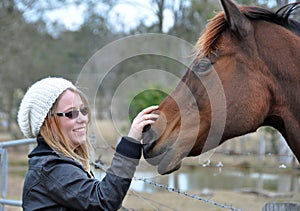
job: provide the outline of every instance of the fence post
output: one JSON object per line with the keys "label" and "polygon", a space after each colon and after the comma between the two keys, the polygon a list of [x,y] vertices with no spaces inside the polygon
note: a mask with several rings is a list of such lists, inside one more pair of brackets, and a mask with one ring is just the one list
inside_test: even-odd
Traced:
{"label": "fence post", "polygon": [[290,203],[270,202],[271,203],[266,203],[263,208],[262,211],[300,211],[300,203]]}
{"label": "fence post", "polygon": [[7,150],[4,148],[0,148],[0,157],[1,173],[1,178],[2,176],[1,183],[1,197],[4,198],[6,197],[7,184],[6,180],[7,182],[7,167],[8,163],[7,158]]}

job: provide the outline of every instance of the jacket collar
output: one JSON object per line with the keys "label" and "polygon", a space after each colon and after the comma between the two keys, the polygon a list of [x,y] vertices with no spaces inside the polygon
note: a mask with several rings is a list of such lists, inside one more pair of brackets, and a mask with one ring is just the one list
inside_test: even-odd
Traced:
{"label": "jacket collar", "polygon": [[43,137],[39,135],[37,138],[37,145],[33,150],[28,156],[30,158],[36,156],[47,155],[56,154],[56,153],[45,141]]}

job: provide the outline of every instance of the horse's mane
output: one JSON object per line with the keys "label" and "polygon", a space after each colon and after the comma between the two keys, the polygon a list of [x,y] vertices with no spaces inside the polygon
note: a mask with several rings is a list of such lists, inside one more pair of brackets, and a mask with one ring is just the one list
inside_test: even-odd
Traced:
{"label": "horse's mane", "polygon": [[[300,35],[300,23],[294,20],[290,19],[290,15],[298,8],[300,7],[300,2],[295,2],[297,3],[288,4],[282,7],[275,12],[259,7],[249,6],[240,7],[241,12],[248,18],[252,20],[262,20],[277,24],[282,26],[290,30],[299,35]],[[224,12],[220,12],[222,13],[217,14],[214,18],[210,20],[205,31],[199,39],[196,45],[196,49],[200,50],[202,55],[206,56],[216,49],[216,42],[221,33],[228,27]]]}

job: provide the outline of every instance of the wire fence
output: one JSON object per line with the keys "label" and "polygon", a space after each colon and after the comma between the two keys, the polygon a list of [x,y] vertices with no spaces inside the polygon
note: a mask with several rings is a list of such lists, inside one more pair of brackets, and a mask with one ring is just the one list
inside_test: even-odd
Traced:
{"label": "wire fence", "polygon": [[[235,211],[243,211],[240,209],[238,209],[230,205],[223,204],[197,195],[188,193],[189,192],[182,191],[173,187],[170,187],[166,185],[157,183],[154,181],[147,178],[140,178],[135,176],[134,178],[133,176],[133,180],[137,181],[141,181],[145,183],[153,186],[157,188],[167,190],[167,191],[181,195],[185,197],[189,197],[189,198],[201,201],[224,209],[227,209]],[[106,171],[108,167],[100,163],[92,163],[94,166],[104,171]],[[149,199],[147,199],[137,195],[138,194],[134,194],[134,196],[138,196],[137,197],[142,199],[145,201],[152,201]],[[158,203],[160,206],[171,208],[161,203]],[[156,207],[155,210],[158,210]],[[150,203],[149,204],[151,207]]]}
{"label": "wire fence", "polygon": [[[240,210],[244,210],[235,206],[230,203],[221,203],[201,196],[197,194],[190,193],[179,188],[175,188],[175,187],[157,182],[155,180],[156,177],[160,177],[160,175],[156,176],[155,175],[150,177],[140,177],[134,176],[133,180],[138,182],[142,182],[151,186],[159,190],[164,190],[175,194],[184,197],[186,197],[192,200],[200,201],[203,203],[209,204],[212,208],[212,210],[218,209],[233,210],[235,211]],[[135,197],[143,201],[145,205],[150,207],[154,210],[179,210],[169,206],[161,200],[157,200],[153,201],[153,199],[145,197],[133,190],[132,189],[128,195]],[[225,169],[229,167],[224,165],[220,162],[213,166],[211,165],[209,161],[208,162],[198,167],[203,168],[217,168],[220,174],[221,174],[223,168]],[[95,166],[105,172],[107,167],[102,164],[94,163]],[[285,193],[287,194],[279,194],[279,192],[277,196],[286,196],[290,197],[292,195]],[[267,191],[265,191],[265,197],[269,197]],[[126,210],[135,210],[133,209],[123,208]],[[254,190],[247,190],[249,194],[249,192]],[[215,209],[212,207],[217,207]],[[278,170],[278,167],[275,168]],[[300,177],[299,180],[300,183]]]}
{"label": "wire fence", "polygon": [[138,181],[142,181],[146,183],[154,186],[158,188],[164,189],[170,192],[176,193],[180,195],[204,202],[224,209],[227,209],[235,211],[241,211],[241,209],[238,209],[230,205],[228,205],[217,202],[214,201],[197,195],[188,193],[184,191],[182,191],[178,189],[161,184],[155,182],[148,179],[134,177],[134,180]]}

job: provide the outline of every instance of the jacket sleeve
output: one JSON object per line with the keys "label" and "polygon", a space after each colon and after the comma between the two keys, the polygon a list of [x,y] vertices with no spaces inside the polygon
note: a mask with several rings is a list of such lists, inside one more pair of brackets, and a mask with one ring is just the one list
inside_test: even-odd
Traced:
{"label": "jacket sleeve", "polygon": [[123,200],[130,186],[132,178],[140,159],[142,145],[136,141],[131,139],[128,137],[123,137],[117,147],[111,166],[107,171],[106,175],[102,181],[96,179],[92,179],[87,176],[87,173],[70,162],[69,164],[64,161],[60,162],[56,160],[55,162],[44,167],[42,171],[42,180],[49,192],[49,196],[59,204],[65,205],[69,208],[80,210],[118,210],[121,206]]}

